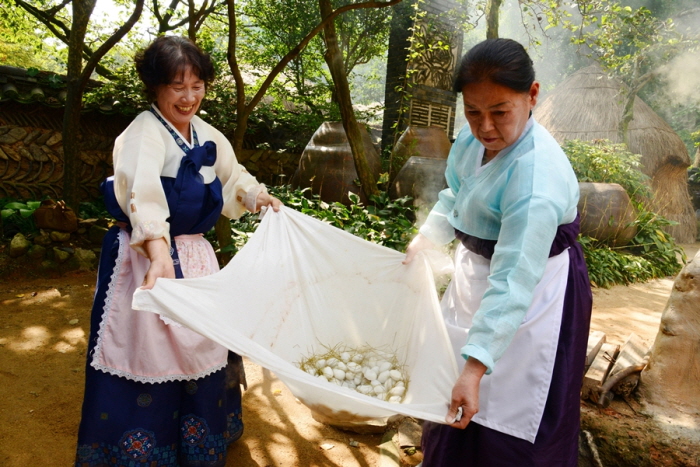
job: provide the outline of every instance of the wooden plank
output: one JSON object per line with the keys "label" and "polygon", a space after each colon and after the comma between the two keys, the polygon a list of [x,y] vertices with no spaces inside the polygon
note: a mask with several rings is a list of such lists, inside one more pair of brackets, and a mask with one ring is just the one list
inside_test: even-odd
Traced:
{"label": "wooden plank", "polygon": [[596,356],[600,350],[601,346],[606,342],[606,334],[601,331],[592,331],[589,335],[586,356],[586,364],[585,362],[586,370],[591,365]]}
{"label": "wooden plank", "polygon": [[596,402],[600,394],[600,389],[608,374],[615,360],[619,351],[619,344],[603,343],[600,350],[584,376],[581,399],[589,399]]}
{"label": "wooden plank", "polygon": [[[627,368],[642,366],[645,358],[649,351],[649,348],[638,335],[632,332],[623,345],[607,378],[611,378]],[[639,372],[630,375],[619,382],[612,388],[613,392],[620,395],[629,395],[635,388],[639,379]]]}

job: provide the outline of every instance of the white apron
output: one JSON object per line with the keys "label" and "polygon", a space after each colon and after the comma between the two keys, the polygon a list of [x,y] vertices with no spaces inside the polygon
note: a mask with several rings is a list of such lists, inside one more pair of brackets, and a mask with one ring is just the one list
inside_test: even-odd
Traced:
{"label": "white apron", "polygon": [[[523,321],[502,358],[498,360],[492,373],[483,377],[480,384],[479,411],[472,420],[486,427],[529,441],[534,442],[540,424],[549,390],[556,355],[569,267],[568,249],[559,255],[549,258],[543,277],[534,290],[533,301]],[[442,301],[442,311],[460,372],[465,362],[460,352],[466,342],[473,315],[478,309],[488,285],[487,277],[490,271],[490,260],[468,250],[460,243],[455,254],[455,273]]]}

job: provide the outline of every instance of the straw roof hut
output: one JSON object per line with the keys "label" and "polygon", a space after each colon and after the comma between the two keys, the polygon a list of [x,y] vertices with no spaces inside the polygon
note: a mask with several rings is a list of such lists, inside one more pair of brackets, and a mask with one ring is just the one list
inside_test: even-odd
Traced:
{"label": "straw roof hut", "polygon": [[[691,164],[688,152],[683,142],[670,126],[637,96],[634,105],[634,117],[629,126],[629,148],[631,152],[641,155],[641,171],[650,177],[654,198],[651,209],[667,218],[676,221],[678,225],[669,227],[669,233],[680,243],[695,242],[697,228],[693,206],[688,192],[687,169]],[[560,84],[535,107],[534,116],[561,143],[570,139],[588,140],[605,139],[618,143],[622,142],[618,130],[623,110],[622,82],[609,78],[596,64],[577,71]]]}

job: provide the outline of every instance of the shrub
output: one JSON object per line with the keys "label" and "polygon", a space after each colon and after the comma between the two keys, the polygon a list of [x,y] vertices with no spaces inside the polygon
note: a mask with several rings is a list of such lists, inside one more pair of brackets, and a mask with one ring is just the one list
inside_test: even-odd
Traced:
{"label": "shrub", "polygon": [[[335,226],[366,240],[403,252],[410,241],[417,231],[413,221],[413,207],[409,198],[391,199],[385,191],[371,198],[372,205],[364,206],[357,195],[350,194],[351,205],[347,206],[341,203],[327,203],[321,200],[318,195],[311,194],[309,189],[294,189],[287,185],[276,187],[269,187],[270,193],[281,200],[286,206]],[[232,221],[233,243],[220,252],[235,253],[241,249],[252,235],[259,223],[259,215],[248,213],[236,221]],[[207,233],[207,238],[216,246],[214,231]]]}
{"label": "shrub", "polygon": [[682,266],[678,259],[685,263],[686,257],[683,251],[664,228],[676,223],[648,210],[648,202],[652,196],[647,177],[638,169],[641,156],[630,153],[625,145],[612,143],[606,140],[598,140],[591,142],[571,140],[562,145],[580,182],[617,183],[626,190],[637,210],[638,216],[632,223],[637,229],[637,234],[629,244],[623,247],[613,247],[594,238],[578,236],[583,248],[591,282],[595,286],[607,288],[617,284],[624,285],[677,274]]}

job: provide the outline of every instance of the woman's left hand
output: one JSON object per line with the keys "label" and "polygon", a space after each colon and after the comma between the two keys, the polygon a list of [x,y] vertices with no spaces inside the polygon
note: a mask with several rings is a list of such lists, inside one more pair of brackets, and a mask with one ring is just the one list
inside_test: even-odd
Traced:
{"label": "woman's left hand", "polygon": [[272,208],[276,213],[280,209],[283,204],[280,200],[272,196],[265,192],[260,192],[256,199],[256,212],[260,210],[264,206],[272,207]]}
{"label": "woman's left hand", "polygon": [[[452,391],[452,397],[451,404],[446,417],[446,421],[454,428],[464,429],[479,409],[479,386],[481,379],[486,371],[486,366],[479,361],[473,358],[469,358],[466,363]],[[455,420],[460,406],[462,409],[462,414],[460,420]]]}

